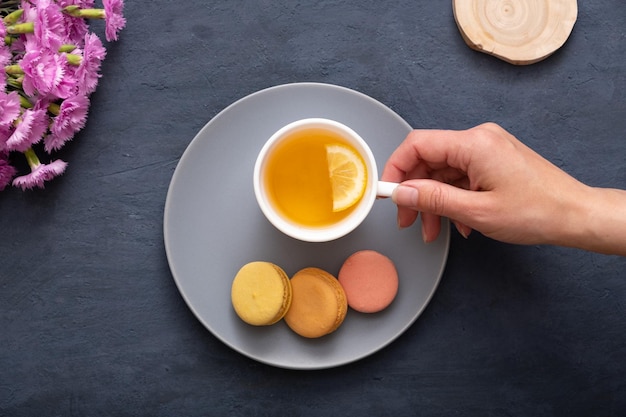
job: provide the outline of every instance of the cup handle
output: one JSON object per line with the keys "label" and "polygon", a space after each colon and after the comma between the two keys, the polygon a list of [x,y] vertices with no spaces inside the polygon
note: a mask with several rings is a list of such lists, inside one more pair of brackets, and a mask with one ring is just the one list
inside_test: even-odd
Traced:
{"label": "cup handle", "polygon": [[387,198],[391,197],[392,194],[395,189],[399,184],[397,183],[381,181],[377,181],[377,198]]}

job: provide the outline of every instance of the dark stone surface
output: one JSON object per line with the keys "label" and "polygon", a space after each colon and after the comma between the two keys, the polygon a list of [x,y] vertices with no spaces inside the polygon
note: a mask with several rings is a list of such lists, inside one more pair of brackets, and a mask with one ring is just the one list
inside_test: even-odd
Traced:
{"label": "dark stone surface", "polygon": [[173,281],[164,252],[162,229],[163,208],[170,178],[183,151],[200,128],[227,105],[248,94],[273,85],[304,81],[330,82],[360,91],[390,106],[414,127],[466,128],[485,121],[497,122],[568,172],[593,185],[625,188],[626,180],[626,7],[621,0],[579,1],[579,19],[567,44],[550,58],[533,66],[516,67],[466,48],[454,23],[450,1],[222,1],[126,2],[127,25],[119,42],[109,45],[100,86],[94,95],[87,127],[58,155],[70,163],[66,174],[39,192],[4,191],[0,196],[0,416],[58,416],[343,415],[613,416],[626,415],[626,259],[561,248],[505,245],[473,234],[467,242],[454,232],[449,259],[441,285],[422,317],[394,343],[367,359],[340,368],[313,372],[287,371],[256,363],[229,349],[203,328],[186,306]]}

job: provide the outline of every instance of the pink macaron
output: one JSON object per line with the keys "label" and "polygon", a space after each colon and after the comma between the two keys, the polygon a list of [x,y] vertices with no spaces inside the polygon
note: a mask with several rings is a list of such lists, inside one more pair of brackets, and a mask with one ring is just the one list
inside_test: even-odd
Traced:
{"label": "pink macaron", "polygon": [[338,275],[338,279],[346,294],[348,305],[354,310],[365,313],[374,313],[382,310],[389,306],[397,295],[398,287],[398,274],[393,262],[387,257],[373,250],[362,250],[351,255],[343,264]]}

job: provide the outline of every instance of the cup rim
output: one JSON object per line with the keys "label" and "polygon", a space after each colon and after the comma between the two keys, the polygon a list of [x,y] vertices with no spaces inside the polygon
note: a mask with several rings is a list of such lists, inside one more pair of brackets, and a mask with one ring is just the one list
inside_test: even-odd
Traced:
{"label": "cup rim", "polygon": [[[375,158],[369,146],[357,132],[343,123],[329,119],[316,117],[301,119],[291,122],[277,130],[264,144],[256,159],[253,177],[253,181],[255,196],[260,209],[273,226],[285,234],[301,241],[314,242],[325,242],[335,240],[348,234],[357,228],[365,219],[371,210],[377,196],[377,180],[378,176]],[[328,226],[314,227],[309,227],[294,223],[282,217],[273,209],[265,196],[263,183],[261,175],[268,153],[287,135],[297,131],[312,128],[330,129],[339,133],[351,143],[363,157],[367,170],[367,187],[364,195],[353,213],[337,223]]]}

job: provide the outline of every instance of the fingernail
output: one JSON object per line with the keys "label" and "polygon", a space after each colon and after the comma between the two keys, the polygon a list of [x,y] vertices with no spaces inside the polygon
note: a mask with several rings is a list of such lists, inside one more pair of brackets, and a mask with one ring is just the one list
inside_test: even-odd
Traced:
{"label": "fingernail", "polygon": [[418,199],[418,190],[408,186],[400,185],[396,187],[392,194],[392,201],[396,204],[400,206],[413,207],[417,207]]}
{"label": "fingernail", "polygon": [[455,221],[453,221],[454,224],[457,230],[462,237],[466,239],[468,238],[467,232],[463,226],[463,225]]}
{"label": "fingernail", "polygon": [[426,231],[422,225],[422,238],[424,243],[430,243],[430,241],[427,235]]}

